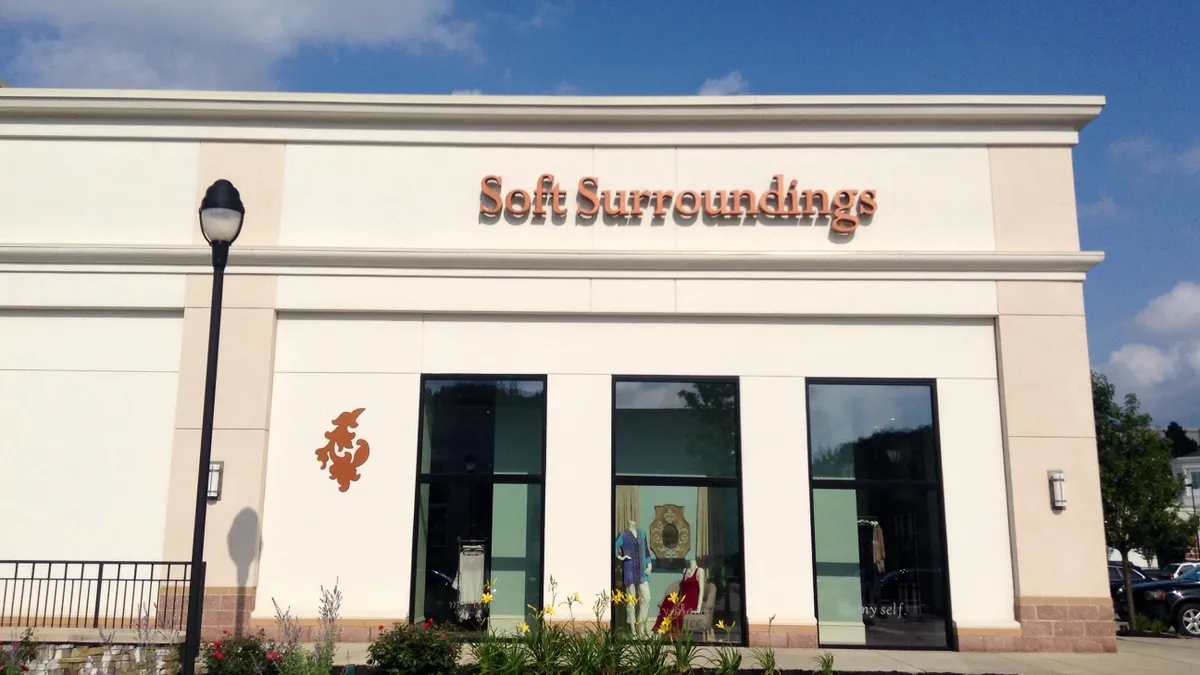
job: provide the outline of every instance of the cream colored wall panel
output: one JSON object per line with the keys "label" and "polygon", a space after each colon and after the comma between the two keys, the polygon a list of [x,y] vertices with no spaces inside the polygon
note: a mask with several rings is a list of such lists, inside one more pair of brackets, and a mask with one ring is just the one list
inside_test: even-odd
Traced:
{"label": "cream colored wall panel", "polygon": [[0,370],[95,371],[122,371],[178,373],[183,319],[177,314],[154,314],[122,315],[86,312],[49,312],[30,314],[0,313]]}
{"label": "cream colored wall panel", "polygon": [[669,279],[591,279],[591,311],[599,313],[672,313],[676,311],[676,281]]}
{"label": "cream colored wall panel", "polygon": [[1079,251],[1080,243],[1076,207],[1071,147],[1009,147],[989,149],[990,171],[994,203],[995,251]]}
{"label": "cream colored wall panel", "polygon": [[1010,437],[1094,437],[1094,417],[1092,408],[1090,370],[1087,347],[1085,316],[1048,316],[1006,315],[998,318],[997,331],[1005,397],[1006,430]]}
{"label": "cream colored wall panel", "polygon": [[[214,422],[216,429],[266,429],[269,412],[272,353],[274,349],[276,320],[275,311],[268,309],[227,308],[222,310]],[[210,325],[208,308],[186,308],[181,353],[187,356],[180,361],[180,385],[175,425],[179,429],[197,429],[201,428],[207,369],[207,353]]]}
{"label": "cream colored wall panel", "polygon": [[995,282],[984,281],[801,280],[678,280],[676,310],[681,313],[718,314],[890,316],[969,316],[990,317],[996,314]]}
{"label": "cream colored wall panel", "polygon": [[[359,147],[331,145],[294,145],[287,148],[280,244],[300,246],[328,246],[335,231],[338,246],[372,248],[554,250],[834,251],[846,249],[874,251],[991,251],[994,247],[988,155],[986,148],[692,148],[680,149],[539,147],[378,145]],[[655,225],[649,208],[639,219],[601,216],[593,221],[579,216],[578,182],[585,177],[596,177],[600,191],[750,189],[761,195],[777,172],[800,182],[801,189],[877,189],[879,211],[851,237],[831,237],[827,224],[778,224],[682,219],[672,212]],[[483,216],[479,211],[482,179],[489,174],[502,177],[501,193],[516,189],[533,191],[541,174],[549,173],[566,193],[567,215],[560,217]]]}
{"label": "cream colored wall panel", "polygon": [[[995,380],[938,379],[937,399],[945,510],[949,573],[953,589],[970,588],[970,592],[952,592],[952,614],[957,627],[1017,628],[1014,613],[1014,593],[1007,491],[998,388]],[[987,584],[975,583],[982,578],[989,579]]]}
{"label": "cream colored wall panel", "polygon": [[1007,281],[999,281],[997,285],[997,298],[998,314],[1014,315],[1083,316],[1085,312],[1084,305],[1083,282]]}
{"label": "cream colored wall panel", "polygon": [[[1010,437],[1008,441],[1010,457],[1013,515],[1019,574],[1019,594],[1023,597],[1068,597],[1105,598],[1110,593],[1100,564],[1081,564],[1066,572],[1048,573],[1047,570],[1060,570],[1065,560],[1096,561],[1107,557],[1095,440],[1091,438],[1028,438]],[[1047,473],[1050,469],[1064,472],[1067,508],[1059,513],[1051,509]]]}
{"label": "cream colored wall panel", "polygon": [[585,312],[590,309],[590,287],[587,279],[470,278],[440,277],[331,277],[295,276],[279,278],[277,301],[280,310],[432,312],[503,312],[548,313]]}
{"label": "cream colored wall panel", "polygon": [[0,169],[0,243],[126,244],[190,244],[198,224],[195,209],[198,143],[184,142],[97,141],[60,140],[0,140],[0,154],[4,159]]}
{"label": "cream colored wall panel", "polygon": [[0,307],[31,308],[180,309],[184,306],[184,276],[163,274],[115,274],[47,272],[13,272],[0,274]]}
{"label": "cream colored wall panel", "polygon": [[275,373],[421,373],[423,326],[419,316],[309,315],[284,315],[278,320],[275,365]]}
{"label": "cream colored wall panel", "polygon": [[611,378],[606,375],[550,375],[547,380],[547,406],[544,559],[546,598],[550,598],[549,577],[555,577],[560,595],[579,592],[585,604],[575,609],[580,618],[590,617],[590,604],[596,595],[611,588],[612,524],[612,481],[598,478],[610,476],[612,471],[611,418]]}
{"label": "cream colored wall panel", "polygon": [[[174,372],[88,372],[60,370],[0,370],[0,424],[5,430],[0,489],[5,513],[4,536],[0,538],[0,559],[133,560],[162,560],[176,377]],[[63,358],[61,343],[46,346],[45,359]],[[87,324],[74,324],[77,343],[88,339]],[[0,343],[10,336],[0,319]]]}
{"label": "cream colored wall panel", "polygon": [[757,225],[729,225],[703,219],[679,231],[679,250],[758,250],[955,251],[991,251],[994,247],[987,149],[983,148],[774,148],[682,148],[678,150],[679,182],[675,189],[752,189],[758,196],[768,189],[774,174],[782,174],[788,185],[795,179],[799,190],[877,190],[878,210],[867,225],[861,225],[851,237],[832,234],[826,219],[799,220],[799,224],[783,225],[763,218]]}
{"label": "cream colored wall panel", "polygon": [[764,376],[777,375],[861,377],[933,377],[996,378],[996,369],[992,322],[961,320],[942,323],[889,321],[815,320],[740,322],[718,320],[659,322],[639,320],[601,319],[445,317],[425,321],[422,364],[423,372],[492,373],[625,373]]}
{"label": "cream colored wall panel", "polygon": [[[349,618],[396,618],[408,615],[409,604],[419,396],[419,375],[314,374],[282,373],[275,376],[263,517],[263,546],[258,586],[257,618],[275,615],[269,597],[290,605],[299,617],[317,617],[320,585],[330,588],[338,578],[343,595],[342,616]],[[354,432],[371,446],[369,459],[357,469],[361,477],[344,493],[317,460],[314,451],[326,442],[324,434],[333,429],[332,418],[357,408],[364,408]]]}
{"label": "cream colored wall panel", "polygon": [[[805,381],[803,377],[743,377],[740,381],[741,445],[743,520],[745,548],[747,624],[766,624],[772,615],[780,625],[812,625],[816,623],[812,580],[813,568],[807,439]],[[786,570],[781,569],[780,561],[787,561]],[[785,577],[797,583],[780,583]]]}
{"label": "cream colored wall panel", "polygon": [[516,224],[507,219],[485,220],[479,212],[481,179],[490,174],[502,177],[504,192],[516,188],[533,190],[541,173],[551,173],[574,195],[577,180],[593,173],[592,149],[551,147],[514,149],[501,146],[370,146],[290,145],[287,150],[280,245],[326,246],[335,238],[338,246],[372,248],[591,249],[592,227],[574,225],[574,203],[564,221],[546,217],[541,224],[528,220]]}

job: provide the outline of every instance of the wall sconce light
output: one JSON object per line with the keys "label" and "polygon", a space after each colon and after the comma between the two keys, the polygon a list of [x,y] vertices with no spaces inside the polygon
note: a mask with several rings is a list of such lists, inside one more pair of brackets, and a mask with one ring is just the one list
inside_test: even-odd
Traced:
{"label": "wall sconce light", "polygon": [[222,490],[224,461],[212,461],[209,465],[207,492],[207,499],[211,502],[220,501]]}
{"label": "wall sconce light", "polygon": [[1052,470],[1048,472],[1048,476],[1050,491],[1051,505],[1053,510],[1058,511],[1065,510],[1066,506],[1065,489],[1065,478],[1064,473],[1060,470]]}

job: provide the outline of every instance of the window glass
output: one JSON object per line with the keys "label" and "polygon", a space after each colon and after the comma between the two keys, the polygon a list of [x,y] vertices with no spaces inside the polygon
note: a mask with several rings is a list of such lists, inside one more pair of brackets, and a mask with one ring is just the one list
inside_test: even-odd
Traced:
{"label": "window glass", "polygon": [[[541,606],[543,491],[541,473],[544,451],[545,381],[426,380],[423,387],[418,502],[415,531],[416,547],[413,586],[413,618],[457,625],[464,631],[514,632],[524,619],[528,606]],[[491,603],[483,602],[483,593],[492,592]]]}
{"label": "window glass", "polygon": [[944,540],[944,517],[941,508],[937,446],[933,431],[932,386],[919,384],[859,383],[850,384],[811,382],[808,387],[814,558],[819,643],[823,646],[869,646],[881,648],[940,648],[949,645],[950,616]]}
{"label": "window glass", "polygon": [[430,380],[424,383],[422,455],[422,472],[436,474],[540,474],[542,470],[543,441],[545,422],[545,382],[535,380]]}
{"label": "window glass", "polygon": [[615,630],[636,635],[658,633],[690,637],[693,641],[745,644],[742,537],[738,459],[738,401],[736,380],[669,381],[615,380],[613,413],[615,484],[612,551],[614,601],[611,620]]}
{"label": "window glass", "polygon": [[931,387],[923,385],[861,384],[815,384],[808,385],[808,397],[812,476],[818,478],[893,480],[937,480]]}
{"label": "window glass", "polygon": [[737,384],[732,381],[634,381],[615,382],[613,422],[616,473],[624,475],[736,477],[737,425]]}

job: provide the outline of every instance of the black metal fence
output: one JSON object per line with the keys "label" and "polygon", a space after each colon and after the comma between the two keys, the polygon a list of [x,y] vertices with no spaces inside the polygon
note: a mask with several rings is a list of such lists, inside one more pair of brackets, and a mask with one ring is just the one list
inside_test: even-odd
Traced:
{"label": "black metal fence", "polygon": [[183,628],[185,624],[190,566],[187,562],[130,561],[70,561],[0,560],[0,627],[133,629],[142,628]]}

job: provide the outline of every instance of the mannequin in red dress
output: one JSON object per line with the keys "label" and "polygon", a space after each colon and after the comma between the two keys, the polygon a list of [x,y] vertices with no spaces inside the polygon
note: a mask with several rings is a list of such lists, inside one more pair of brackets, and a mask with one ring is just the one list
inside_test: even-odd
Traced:
{"label": "mannequin in red dress", "polygon": [[695,560],[691,560],[680,581],[676,599],[673,601],[670,596],[664,598],[660,607],[659,615],[652,629],[658,632],[665,618],[671,617],[668,630],[672,632],[678,631],[682,625],[684,615],[697,611],[703,602],[704,574],[697,566]]}

